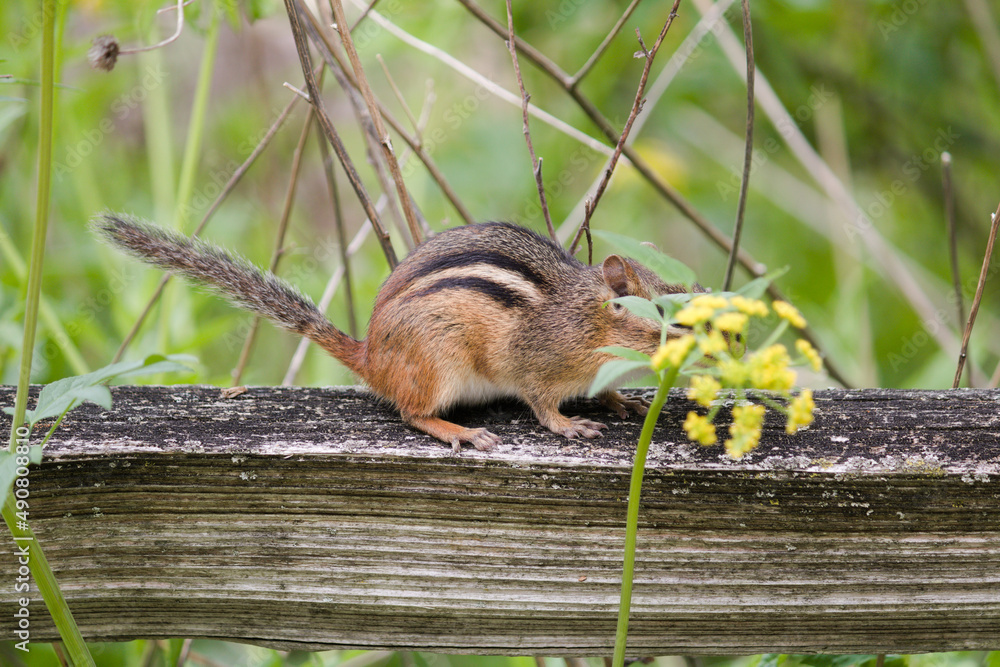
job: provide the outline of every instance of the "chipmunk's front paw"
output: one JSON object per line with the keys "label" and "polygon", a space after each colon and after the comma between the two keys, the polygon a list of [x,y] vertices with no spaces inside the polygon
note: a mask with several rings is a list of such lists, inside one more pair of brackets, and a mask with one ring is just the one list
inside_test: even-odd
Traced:
{"label": "chipmunk's front paw", "polygon": [[490,451],[496,446],[502,443],[501,438],[484,428],[477,429],[466,429],[460,438],[455,438],[452,442],[453,451],[458,455],[461,450],[461,442],[468,442],[474,446],[478,451]]}

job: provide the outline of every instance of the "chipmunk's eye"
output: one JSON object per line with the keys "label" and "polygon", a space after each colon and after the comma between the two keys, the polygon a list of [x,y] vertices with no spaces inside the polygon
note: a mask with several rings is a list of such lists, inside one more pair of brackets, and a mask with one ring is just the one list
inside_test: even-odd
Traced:
{"label": "chipmunk's eye", "polygon": [[662,317],[665,315],[665,311],[663,307],[660,305],[656,305],[656,307],[660,316]]}
{"label": "chipmunk's eye", "polygon": [[623,304],[611,300],[610,305],[613,312],[618,313],[622,312],[625,308]]}

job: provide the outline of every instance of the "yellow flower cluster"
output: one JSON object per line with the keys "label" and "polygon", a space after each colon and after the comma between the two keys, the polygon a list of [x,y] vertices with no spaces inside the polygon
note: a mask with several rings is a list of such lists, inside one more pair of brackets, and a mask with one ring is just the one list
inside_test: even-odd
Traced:
{"label": "yellow flower cluster", "polygon": [[749,361],[749,381],[754,388],[775,391],[789,391],[794,385],[796,377],[795,372],[788,368],[791,361],[787,350],[784,345],[775,344],[753,355]]}
{"label": "yellow flower cluster", "polygon": [[797,431],[799,427],[811,425],[813,418],[813,414],[815,406],[813,398],[812,391],[808,389],[803,389],[791,402],[789,406],[789,415],[786,424],[786,433],[793,434]]}
{"label": "yellow flower cluster", "polygon": [[769,313],[767,306],[764,302],[756,299],[749,299],[740,295],[735,295],[730,300],[730,304],[742,313],[749,316],[766,317]]}
{"label": "yellow flower cluster", "polygon": [[704,407],[710,407],[721,387],[720,383],[712,377],[707,375],[699,375],[692,378],[689,390],[687,395],[688,399],[694,401]]}
{"label": "yellow flower cluster", "polygon": [[733,459],[739,459],[746,453],[754,449],[759,443],[765,412],[764,405],[737,405],[732,409],[733,421],[729,428],[731,438],[726,440],[724,444],[727,452]]}
{"label": "yellow flower cluster", "polygon": [[692,411],[687,414],[683,427],[689,438],[705,446],[714,445],[717,441],[715,426],[705,417]]}
{"label": "yellow flower cluster", "polygon": [[783,301],[775,301],[772,305],[776,313],[783,319],[787,320],[794,327],[801,329],[806,326],[806,321],[795,307]]}
{"label": "yellow flower cluster", "polygon": [[822,367],[822,360],[817,350],[805,339],[798,339],[795,344],[796,348],[806,359],[809,363],[811,368],[815,371],[820,371]]}
{"label": "yellow flower cluster", "polygon": [[[811,423],[814,404],[812,394],[808,389],[793,397],[789,394],[796,380],[788,350],[783,344],[774,344],[742,360],[742,343],[752,317],[766,318],[772,310],[762,301],[737,295],[727,297],[700,293],[673,317],[677,323],[691,328],[693,332],[668,341],[652,356],[651,365],[655,371],[681,367],[695,349],[710,361],[701,363],[712,370],[693,376],[686,397],[709,411],[706,416],[690,411],[682,425],[690,440],[709,446],[718,442],[713,421],[721,406],[716,400],[721,387],[735,388],[740,404],[732,409],[733,421],[724,444],[729,457],[740,458],[759,444],[765,416],[765,405],[745,402],[747,390],[771,391],[788,401],[788,407],[780,409],[787,414],[786,431],[791,434]],[[776,301],[771,305],[775,313],[794,327],[802,328],[807,324],[797,309],[784,301]],[[822,358],[808,341],[799,339],[795,344],[796,351],[816,372],[822,368]],[[764,402],[775,406],[774,400],[765,398]]]}
{"label": "yellow flower cluster", "polygon": [[651,359],[652,369],[658,372],[663,370],[668,366],[679,367],[696,344],[695,335],[688,334],[677,338],[668,340],[665,344],[661,345]]}

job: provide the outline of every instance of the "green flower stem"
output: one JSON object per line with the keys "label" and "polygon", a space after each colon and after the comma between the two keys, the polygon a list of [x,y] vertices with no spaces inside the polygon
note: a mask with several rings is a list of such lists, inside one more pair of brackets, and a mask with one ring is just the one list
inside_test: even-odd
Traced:
{"label": "green flower stem", "polygon": [[781,319],[776,328],[771,333],[765,341],[756,348],[758,350],[763,350],[776,343],[779,339],[789,327],[789,323],[787,320]]}
{"label": "green flower stem", "polygon": [[612,667],[623,667],[625,654],[632,592],[640,496],[647,454],[657,420],[670,391],[676,381],[679,368],[669,368],[662,374],[660,383],[646,416],[635,454],[629,492],[623,569],[620,604]]}
{"label": "green flower stem", "polygon": [[[43,7],[41,93],[38,152],[38,184],[35,221],[27,284],[24,333],[18,386],[11,428],[10,447],[12,452],[16,449],[18,429],[24,422],[41,292],[41,281],[48,221],[51,186],[54,93],[56,0],[45,0]],[[19,545],[29,544],[28,564],[32,576],[74,664],[80,666],[95,665],[48,563],[27,522],[18,520],[14,494],[8,494],[0,513]]]}

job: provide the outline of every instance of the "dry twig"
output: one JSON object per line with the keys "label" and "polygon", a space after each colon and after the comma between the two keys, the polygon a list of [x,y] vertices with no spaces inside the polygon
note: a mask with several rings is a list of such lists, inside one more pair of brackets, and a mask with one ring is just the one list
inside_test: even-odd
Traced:
{"label": "dry twig", "polygon": [[[467,224],[474,222],[471,214],[459,198],[431,157],[422,146],[418,139],[411,137],[402,126],[382,104],[378,103],[383,118],[414,152],[425,166],[448,200]],[[311,12],[305,12],[306,16],[314,25],[315,30],[311,30],[310,34],[314,39],[314,44],[327,65],[335,74],[339,69],[353,88],[357,88],[357,83],[350,71],[340,59]],[[377,17],[378,13],[373,13],[373,17]]]}
{"label": "dry twig", "polygon": [[345,223],[335,175],[333,169],[333,163],[328,146],[321,136],[318,142],[325,177],[331,198],[332,209],[345,285],[345,298],[348,315],[348,333],[356,339],[358,330],[350,268],[350,255],[347,247]]}
{"label": "dry twig", "polygon": [[380,111],[366,77],[350,33],[341,0],[332,0],[332,4],[336,26],[346,53],[351,64],[359,90],[365,102],[375,127],[385,162],[393,179],[399,202],[404,214],[414,244],[421,243],[421,233],[416,212],[402,177],[389,135],[383,122]]}
{"label": "dry twig", "polygon": [[313,69],[306,36],[303,30],[296,0],[284,0],[298,55],[312,104],[315,109],[322,129],[334,150],[365,212],[372,224],[391,269],[397,265],[398,261],[390,240],[355,168],[327,113],[318,89]]}
{"label": "dry twig", "polygon": [[600,58],[636,8],[641,0],[633,0],[612,28],[609,33],[580,69],[570,78],[571,87],[574,87],[585,77]]}
{"label": "dry twig", "polygon": [[752,38],[752,30],[749,4],[748,0],[742,0],[742,11],[746,57],[747,110],[744,165],[733,237],[722,287],[722,291],[730,291],[732,284],[736,261],[736,257],[740,243],[744,220],[746,202],[753,156],[754,100],[754,79],[755,69]]}
{"label": "dry twig", "polygon": [[966,359],[969,341],[978,311],[989,270],[993,247],[1000,222],[1000,204],[996,211],[992,214],[991,227],[977,288],[970,310],[968,320],[963,335],[961,349],[956,372],[953,382],[953,388],[958,388]]}
{"label": "dry twig", "polygon": [[506,0],[507,22],[508,37],[507,46],[510,53],[517,82],[520,90],[523,121],[523,132],[531,160],[533,173],[536,183],[542,211],[549,237],[554,241],[558,241],[551,217],[545,193],[542,175],[542,160],[536,156],[529,129],[529,118],[528,107],[530,96],[526,91],[520,69],[514,37],[514,33],[511,0]]}
{"label": "dry twig", "polygon": [[582,233],[587,232],[589,246],[589,222],[609,183],[617,162],[625,148],[632,126],[642,109],[644,102],[644,93],[653,61],[673,21],[676,17],[680,0],[675,0],[667,19],[651,50],[647,49],[637,28],[635,32],[641,48],[640,54],[645,61],[632,108],[617,142],[615,151],[605,170],[604,175],[594,195],[585,205],[585,213],[584,220],[570,246],[570,253],[575,253]]}

